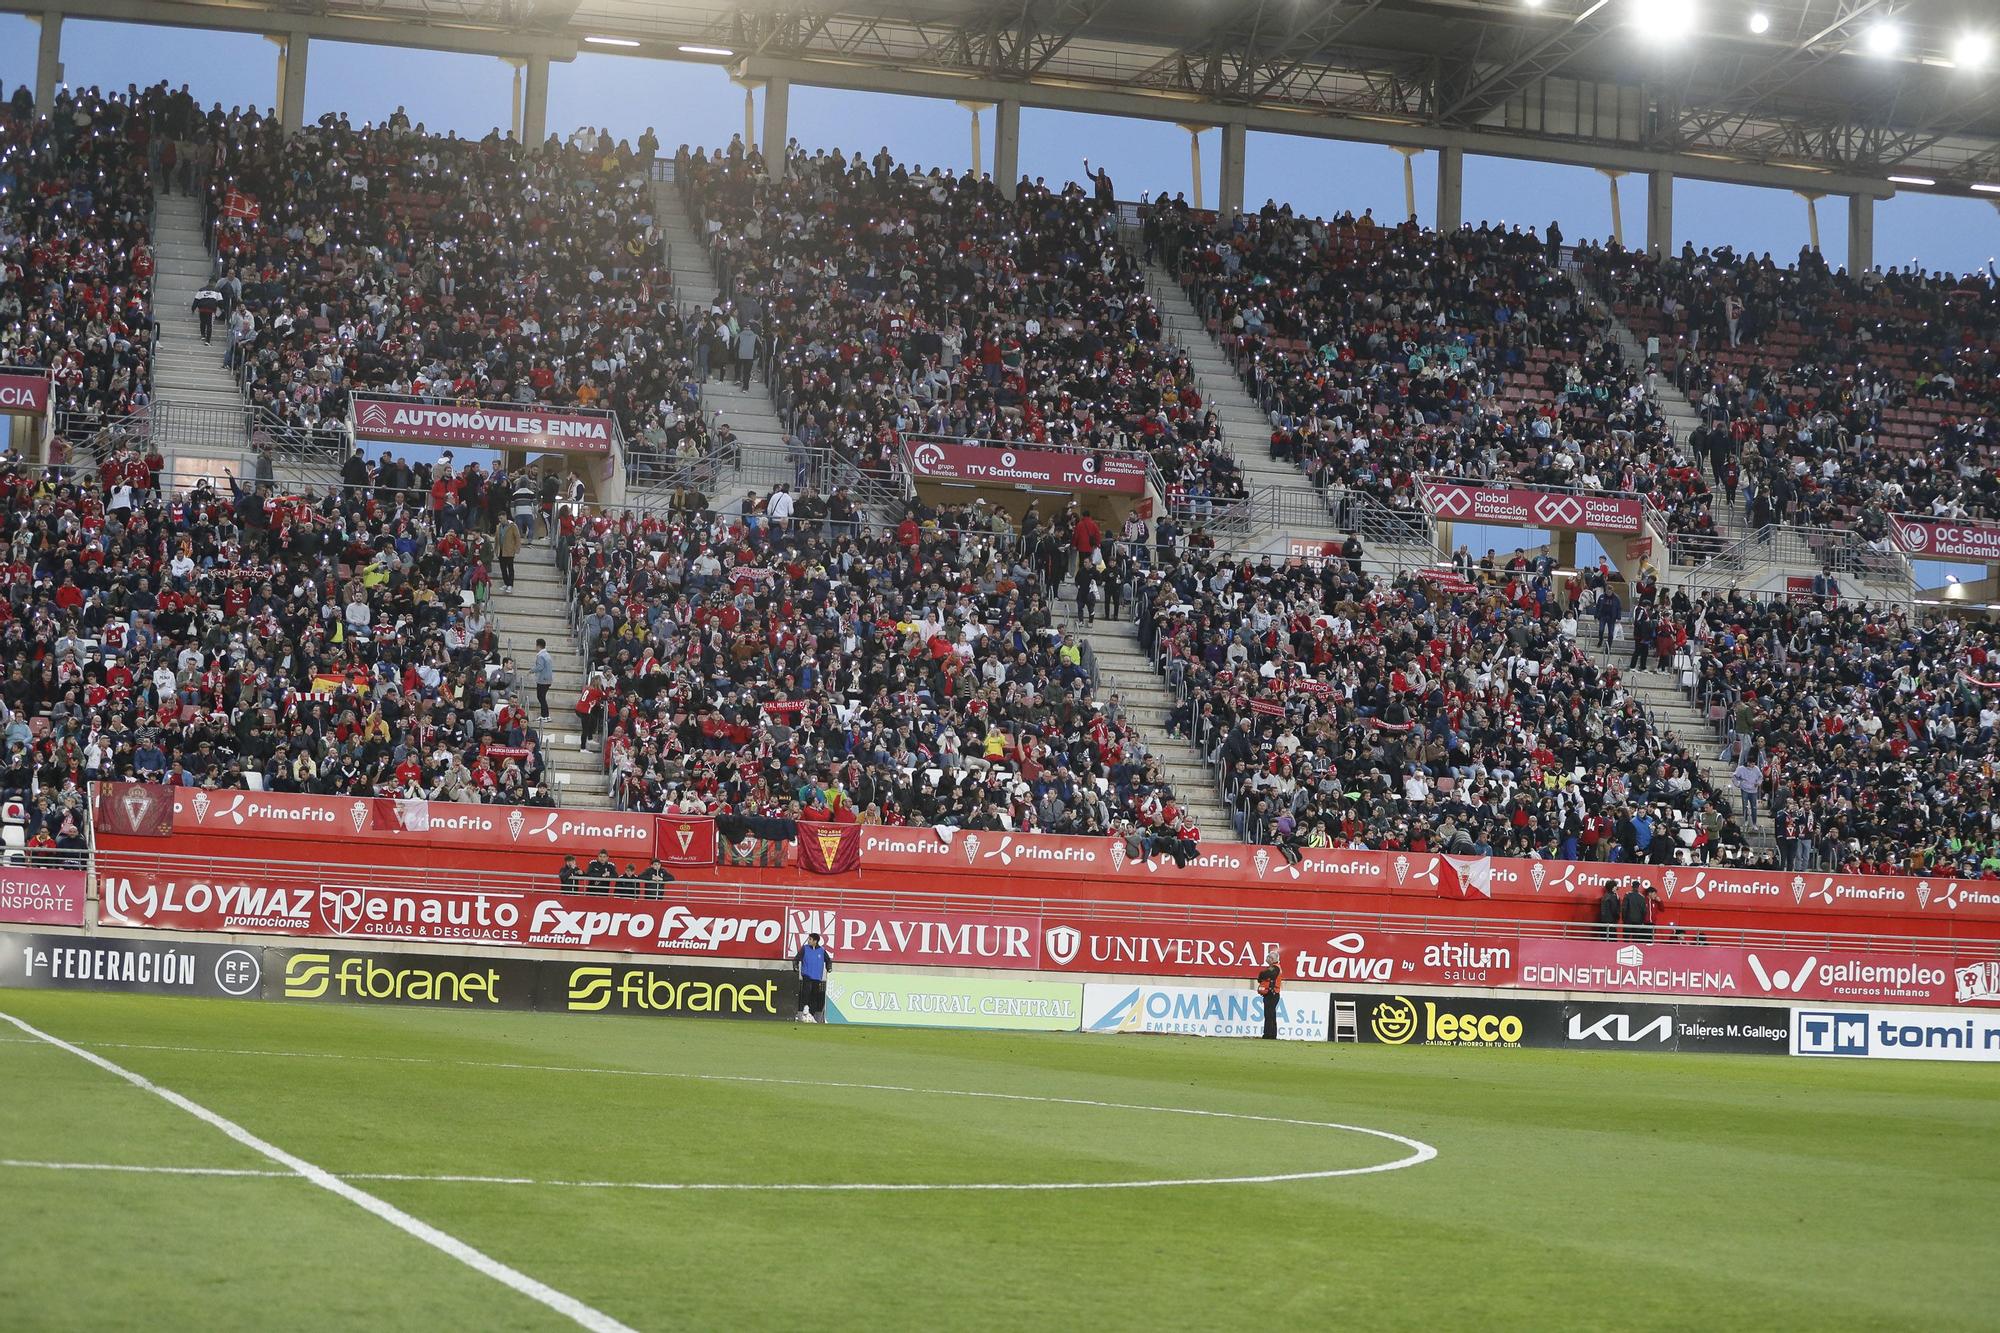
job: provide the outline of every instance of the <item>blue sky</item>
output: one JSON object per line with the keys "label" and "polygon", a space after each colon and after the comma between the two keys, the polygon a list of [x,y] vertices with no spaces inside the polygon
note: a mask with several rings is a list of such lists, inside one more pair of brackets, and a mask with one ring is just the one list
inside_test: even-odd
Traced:
{"label": "blue sky", "polygon": [[[314,42],[306,92],[308,115],[343,109],[358,121],[380,119],[399,105],[431,129],[477,136],[511,118],[511,69],[493,58]],[[549,125],[561,132],[587,122],[628,138],[653,125],[665,145],[721,143],[743,126],[743,94],[719,68],[588,53],[551,69]],[[70,20],[64,26],[64,58],[69,81],[116,86],[173,78],[205,101],[270,106],[275,98],[275,47],[260,36]],[[1378,218],[1398,218],[1404,211],[1403,159],[1387,147],[1254,132],[1247,141],[1246,198],[1254,207],[1270,197],[1316,215],[1371,207]],[[1176,125],[1028,109],[1022,114],[1021,169],[1057,181],[1078,177],[1084,153],[1113,172],[1121,197],[1190,189],[1189,135]],[[885,143],[903,161],[963,167],[970,159],[969,112],[946,101],[799,87],[792,91],[789,128],[809,147],[859,148],[871,154]],[[1570,239],[1606,237],[1612,232],[1608,181],[1592,170],[1487,157],[1466,157],[1464,216],[1542,227],[1554,216]],[[1982,200],[1903,195],[1877,207],[1877,261],[1963,271],[1983,267],[2000,252],[2000,210]],[[1788,192],[1683,180],[1676,185],[1677,235],[1698,245],[1727,243],[1790,260],[1809,236],[1805,201]],[[0,86],[33,80],[35,28],[26,18],[0,14]],[[1841,199],[1819,204],[1822,250],[1837,265],[1846,255],[1846,208]],[[1620,184],[1626,240],[1635,245],[1644,238],[1645,178],[1627,176]],[[1433,221],[1435,158],[1425,153],[1414,161],[1419,217]],[[1215,199],[1220,135],[1212,130],[1201,137],[1205,201]],[[991,166],[991,112],[983,125],[984,166]]]}

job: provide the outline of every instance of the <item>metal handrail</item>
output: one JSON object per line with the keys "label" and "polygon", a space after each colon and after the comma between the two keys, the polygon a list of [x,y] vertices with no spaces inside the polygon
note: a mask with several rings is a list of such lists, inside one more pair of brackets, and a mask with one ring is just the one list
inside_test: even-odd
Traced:
{"label": "metal handrail", "polygon": [[[1356,928],[1386,933],[1444,933],[1479,936],[1503,935],[1525,939],[1596,938],[1595,898],[1576,897],[1577,922],[1502,916],[1454,916],[1350,912],[1314,907],[1286,908],[1092,898],[1047,898],[998,893],[855,887],[841,889],[842,900],[853,905],[999,915],[1047,914],[1148,924],[1225,925],[1236,927]],[[91,856],[95,875],[198,876],[211,884],[237,877],[254,882],[356,883],[358,879],[380,888],[434,888],[437,872],[427,867],[374,866],[115,850],[99,848]],[[1823,949],[1893,953],[1953,953],[1969,957],[2000,956],[2000,939],[1756,929],[1703,924],[1701,930],[1708,945],[1796,950]],[[678,882],[674,895],[746,906],[784,907],[824,898],[824,889],[801,880],[777,882],[721,879]],[[509,893],[554,891],[557,886],[554,870],[533,874],[457,869],[451,885],[457,891]],[[1298,892],[1340,892],[1331,888]]]}

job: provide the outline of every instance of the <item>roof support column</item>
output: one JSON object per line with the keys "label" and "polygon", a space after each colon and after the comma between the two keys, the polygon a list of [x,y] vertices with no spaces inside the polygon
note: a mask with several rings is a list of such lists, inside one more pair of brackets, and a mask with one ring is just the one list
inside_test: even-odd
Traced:
{"label": "roof support column", "polygon": [[1420,147],[1402,146],[1392,146],[1392,150],[1403,158],[1403,178],[1405,203],[1404,218],[1414,222],[1417,218],[1417,213],[1414,163],[1415,157],[1428,150]]}
{"label": "roof support column", "polygon": [[303,125],[310,39],[303,31],[269,37],[278,47],[276,110],[279,123],[289,132],[296,133]]}
{"label": "roof support column", "polygon": [[1218,209],[1224,218],[1234,217],[1244,211],[1245,179],[1245,159],[1247,148],[1247,128],[1242,122],[1230,122],[1221,125],[1221,152]]}
{"label": "roof support column", "polygon": [[52,10],[33,17],[38,19],[39,31],[35,85],[35,109],[38,114],[47,115],[53,103],[57,86],[63,82],[64,72],[60,57],[63,13]]}
{"label": "roof support column", "polygon": [[1438,168],[1435,229],[1441,232],[1454,232],[1463,225],[1463,199],[1464,177],[1463,149],[1455,146],[1448,146],[1438,149]]}
{"label": "roof support column", "polygon": [[764,90],[763,132],[760,146],[764,157],[766,173],[776,180],[785,176],[787,158],[790,79],[783,77],[771,77],[765,81]]}
{"label": "roof support column", "polygon": [[1002,194],[1009,198],[1014,197],[1019,177],[1019,155],[1021,103],[1017,100],[1007,99],[997,103],[995,111],[992,177]]}
{"label": "roof support column", "polygon": [[538,150],[548,136],[547,113],[548,106],[549,58],[544,55],[531,55],[526,58],[525,83],[522,99],[521,136],[524,146],[530,150]]}
{"label": "roof support column", "polygon": [[957,105],[968,111],[970,126],[971,172],[975,180],[981,176],[983,169],[981,114],[993,108],[994,103],[974,100],[958,100]]}
{"label": "roof support column", "polygon": [[1674,188],[1675,177],[1671,171],[1657,169],[1648,173],[1647,248],[1656,255],[1670,254],[1673,248]]}
{"label": "roof support column", "polygon": [[1809,235],[1809,247],[1816,254],[1821,253],[1821,242],[1817,209],[1817,201],[1824,197],[1824,192],[1808,191],[1794,191],[1806,204]]}
{"label": "roof support column", "polygon": [[1182,122],[1179,126],[1190,135],[1191,193],[1190,197],[1194,210],[1201,211],[1204,207],[1203,177],[1199,136],[1215,127],[1206,123]]}
{"label": "roof support column", "polygon": [[1848,224],[1847,271],[1857,276],[1874,268],[1875,199],[1871,196],[1857,194],[1848,196]]}
{"label": "roof support column", "polygon": [[1599,172],[1605,176],[1608,182],[1613,241],[1622,248],[1624,244],[1620,182],[1621,178],[1627,173],[1621,170],[1606,168],[1598,168]]}

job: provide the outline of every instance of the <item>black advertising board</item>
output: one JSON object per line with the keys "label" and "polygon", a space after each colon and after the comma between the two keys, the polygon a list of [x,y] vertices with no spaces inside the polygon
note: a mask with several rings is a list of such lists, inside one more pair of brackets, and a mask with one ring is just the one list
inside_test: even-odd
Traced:
{"label": "black advertising board", "polygon": [[797,983],[792,973],[778,970],[619,963],[592,963],[543,960],[536,1007],[549,1012],[752,1019],[792,1019],[797,1009]]}
{"label": "black advertising board", "polygon": [[534,1007],[538,960],[528,959],[271,947],[266,949],[266,997],[293,1001],[527,1011]]}
{"label": "black advertising board", "polygon": [[263,980],[263,950],[208,943],[0,932],[0,987],[91,990],[217,998],[259,998]]}
{"label": "black advertising board", "polygon": [[1381,1045],[1480,1046],[1721,1053],[1786,1054],[1788,1049],[1788,1014],[1784,1009],[1705,1003],[1672,1004],[1606,1001],[1587,1002],[1500,998],[1449,993],[1335,994],[1334,1002],[1355,1004],[1358,1040]]}

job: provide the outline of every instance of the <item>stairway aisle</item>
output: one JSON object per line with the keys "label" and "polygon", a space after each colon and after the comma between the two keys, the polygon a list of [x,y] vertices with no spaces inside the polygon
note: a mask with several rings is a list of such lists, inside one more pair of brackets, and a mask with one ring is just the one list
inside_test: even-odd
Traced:
{"label": "stairway aisle", "polygon": [[[1624,684],[1649,710],[1655,723],[1692,755],[1712,788],[1726,800],[1728,811],[1740,818],[1741,808],[1733,778],[1733,766],[1717,757],[1722,747],[1722,735],[1680,688],[1675,672],[1655,666],[1640,670],[1629,667],[1631,648],[1629,640],[1621,641],[1614,651],[1595,648],[1595,624],[1582,627],[1580,643],[1588,655],[1601,666],[1616,667]],[[1762,824],[1754,829],[1744,825],[1745,836],[1752,848],[1761,851],[1775,848],[1775,839],[1767,813]]]}
{"label": "stairway aisle", "polygon": [[1165,269],[1156,264],[1147,265],[1148,289],[1163,315],[1167,336],[1186,350],[1197,375],[1206,406],[1216,412],[1226,440],[1243,471],[1246,488],[1253,493],[1263,488],[1301,488],[1305,481],[1301,469],[1270,456],[1271,423],[1246,388],[1215,336],[1210,333],[1186,293]]}
{"label": "stairway aisle", "polygon": [[[1192,743],[1169,734],[1166,726],[1173,701],[1165,681],[1155,672],[1141,649],[1135,621],[1100,619],[1083,630],[1095,656],[1099,673],[1094,697],[1107,702],[1116,694],[1127,721],[1135,727],[1173,786],[1177,799],[1192,813],[1206,843],[1237,842],[1235,831],[1217,790],[1215,773]],[[1065,633],[1076,627],[1065,625]]]}
{"label": "stairway aisle", "polygon": [[243,411],[244,401],[235,377],[222,363],[228,340],[222,319],[217,317],[212,344],[203,344],[192,303],[196,293],[209,283],[214,267],[205,242],[200,201],[184,194],[158,196],[152,235],[155,264],[154,311],[160,327],[153,369],[153,399],[170,407],[164,418],[168,431],[159,439],[172,470],[213,473],[224,465],[241,470],[247,461],[247,440],[228,441],[204,431],[201,436],[176,438],[174,409],[211,409],[193,415],[225,418]]}
{"label": "stairway aisle", "polygon": [[[790,481],[785,462],[786,431],[764,385],[754,377],[748,390],[739,389],[734,380],[718,374],[701,389],[702,406],[711,419],[728,423],[745,451],[745,464],[736,475],[724,477],[709,498],[717,509],[732,509],[750,488],[765,494],[774,481]],[[676,298],[691,310],[706,310],[718,300],[718,289],[705,246],[681,202],[678,188],[669,182],[654,183],[655,215],[670,246]]]}
{"label": "stairway aisle", "polygon": [[537,638],[546,639],[555,664],[555,681],[550,693],[550,723],[540,727],[551,782],[563,805],[602,807],[608,805],[609,782],[598,751],[582,750],[580,721],[573,708],[585,682],[583,649],[569,627],[566,593],[547,540],[525,545],[517,562],[517,581],[511,594],[496,582],[492,592],[492,609],[502,656],[512,657],[524,704],[532,717],[536,709],[533,670]]}
{"label": "stairway aisle", "polygon": [[[1647,364],[1646,348],[1629,327],[1619,319],[1606,301],[1575,269],[1565,266],[1563,271],[1588,308],[1606,322],[1609,331],[1619,344],[1627,365],[1642,368]],[[1702,423],[1700,415],[1684,392],[1662,372],[1653,380],[1653,396],[1667,422],[1675,441],[1684,443]],[[1719,533],[1726,544],[1750,534],[1749,523],[1739,508],[1728,503],[1717,486],[1711,508]],[[1699,465],[1706,476],[1707,465],[1704,459]]]}

